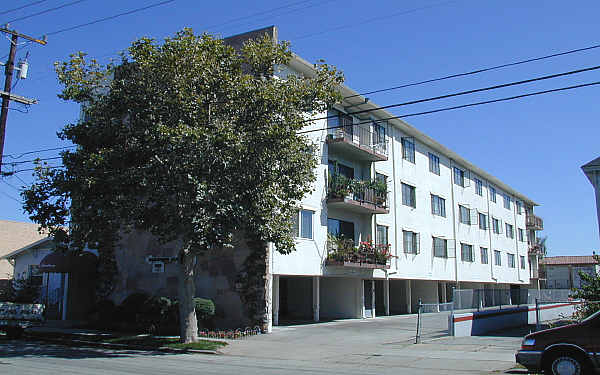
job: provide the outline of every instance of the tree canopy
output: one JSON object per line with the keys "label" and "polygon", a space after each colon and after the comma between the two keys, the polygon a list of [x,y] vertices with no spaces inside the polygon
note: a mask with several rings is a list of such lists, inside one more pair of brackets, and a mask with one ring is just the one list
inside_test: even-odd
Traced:
{"label": "tree canopy", "polygon": [[[239,51],[208,34],[196,35],[187,28],[161,43],[145,37],[134,41],[118,62],[102,65],[80,52],[63,62],[56,63],[58,78],[63,87],[59,98],[82,104],[82,119],[65,126],[57,136],[76,145],[76,150],[62,152],[63,169],[37,168],[37,181],[23,193],[26,211],[59,241],[74,249],[112,247],[121,234],[135,229],[149,231],[163,243],[179,242],[183,279],[190,280],[189,263],[194,256],[230,245],[235,234],[240,232],[254,239],[273,243],[279,252],[288,253],[295,249],[291,232],[291,218],[303,196],[311,190],[317,158],[309,137],[296,133],[308,124],[307,120],[341,99],[336,87],[343,82],[343,77],[335,68],[322,62],[315,64],[313,73],[308,76],[289,74],[283,79],[277,76],[277,69],[287,64],[293,56],[286,42],[278,43],[267,37],[247,41]],[[180,295],[194,293],[180,284]]]}

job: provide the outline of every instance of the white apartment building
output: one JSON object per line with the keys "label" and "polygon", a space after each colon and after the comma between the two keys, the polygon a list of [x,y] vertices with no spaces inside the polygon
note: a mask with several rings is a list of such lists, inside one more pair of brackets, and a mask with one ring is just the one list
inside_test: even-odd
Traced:
{"label": "white apartment building", "polygon": [[[306,134],[318,145],[320,163],[316,172],[315,190],[302,201],[296,225],[297,251],[285,256],[273,251],[272,259],[274,324],[290,319],[306,319],[355,318],[415,312],[419,298],[424,303],[442,303],[451,299],[452,288],[517,288],[530,285],[530,277],[537,278],[537,257],[535,251],[535,232],[544,228],[542,220],[533,214],[535,202],[405,122],[344,86],[340,89],[345,98],[342,104],[322,115],[330,118],[317,121],[305,129],[314,131]],[[297,56],[278,73],[282,78],[291,73],[311,75],[313,66]],[[356,245],[363,241],[373,241],[377,250],[385,250],[388,244],[392,256],[389,260],[365,243],[360,251],[353,250],[348,240]],[[387,194],[381,194],[381,185],[376,181],[385,181]]]}

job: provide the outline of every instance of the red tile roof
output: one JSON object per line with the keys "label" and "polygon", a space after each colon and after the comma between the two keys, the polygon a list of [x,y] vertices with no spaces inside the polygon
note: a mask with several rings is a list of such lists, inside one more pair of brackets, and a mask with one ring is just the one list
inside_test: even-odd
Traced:
{"label": "red tile roof", "polygon": [[545,257],[541,259],[540,264],[547,265],[574,265],[593,264],[597,263],[593,256],[555,256],[553,257]]}

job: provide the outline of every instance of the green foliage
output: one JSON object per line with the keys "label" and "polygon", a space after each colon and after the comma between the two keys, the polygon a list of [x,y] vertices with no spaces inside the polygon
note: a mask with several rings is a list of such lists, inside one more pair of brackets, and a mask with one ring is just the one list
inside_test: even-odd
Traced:
{"label": "green foliage", "polygon": [[145,303],[151,297],[144,293],[132,293],[123,300],[119,306],[117,310],[117,319],[122,322],[131,324],[135,324],[137,322],[138,316],[143,310]]}
{"label": "green foliage", "polygon": [[209,319],[215,315],[215,306],[212,300],[208,299],[198,298],[194,298],[194,302],[196,314],[199,321],[205,320]]}
{"label": "green foliage", "polygon": [[[581,287],[573,289],[571,296],[572,298],[584,300],[582,304],[577,305],[575,315],[576,319],[583,319],[600,310],[600,273],[590,274],[583,272],[578,272],[581,279]],[[594,258],[599,265],[600,263],[600,257],[594,254]],[[594,301],[596,303],[590,303],[590,301]]]}
{"label": "green foliage", "polygon": [[0,295],[0,302],[5,302],[24,303],[28,304],[40,302],[41,286],[30,279],[26,278],[21,279],[15,279],[10,282]]}

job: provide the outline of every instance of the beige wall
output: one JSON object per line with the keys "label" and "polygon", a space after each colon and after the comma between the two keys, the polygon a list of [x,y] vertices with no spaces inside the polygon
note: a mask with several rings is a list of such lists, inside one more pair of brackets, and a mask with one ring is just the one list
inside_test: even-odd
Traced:
{"label": "beige wall", "polygon": [[[3,256],[28,245],[41,239],[47,237],[47,235],[43,235],[38,232],[38,224],[0,220],[0,256]],[[12,277],[13,271],[13,266],[6,260],[0,260],[0,279],[8,279]]]}

